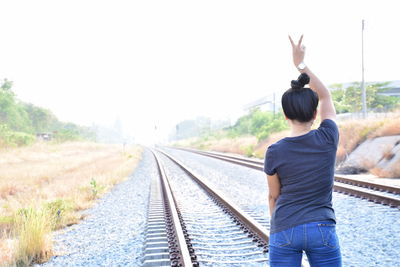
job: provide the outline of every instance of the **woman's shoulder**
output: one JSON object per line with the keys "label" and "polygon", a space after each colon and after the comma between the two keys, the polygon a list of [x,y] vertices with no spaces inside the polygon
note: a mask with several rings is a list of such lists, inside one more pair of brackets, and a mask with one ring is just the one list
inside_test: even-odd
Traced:
{"label": "woman's shoulder", "polygon": [[273,151],[278,150],[285,144],[284,139],[285,138],[283,138],[279,140],[274,143],[270,144],[267,148],[267,150],[269,150]]}
{"label": "woman's shoulder", "polygon": [[330,119],[326,119],[322,121],[317,131],[318,132],[320,136],[322,136],[325,141],[329,143],[333,144],[337,146],[339,139],[339,130],[337,125],[335,121]]}
{"label": "woman's shoulder", "polygon": [[320,124],[319,128],[324,127],[331,128],[335,128],[337,129],[338,127],[335,121],[331,119],[324,119]]}

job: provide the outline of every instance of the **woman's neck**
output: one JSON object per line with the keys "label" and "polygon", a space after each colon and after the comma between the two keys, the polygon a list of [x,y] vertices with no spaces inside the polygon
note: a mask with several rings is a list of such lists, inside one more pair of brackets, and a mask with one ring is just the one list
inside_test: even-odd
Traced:
{"label": "woman's neck", "polygon": [[289,120],[291,128],[291,130],[290,137],[294,137],[304,135],[311,131],[311,127],[314,121],[303,123],[296,121]]}

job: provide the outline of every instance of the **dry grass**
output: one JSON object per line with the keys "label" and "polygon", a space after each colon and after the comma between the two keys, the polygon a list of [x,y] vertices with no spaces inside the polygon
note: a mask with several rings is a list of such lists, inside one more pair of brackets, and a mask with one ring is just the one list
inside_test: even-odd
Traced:
{"label": "dry grass", "polygon": [[225,152],[227,153],[242,154],[250,156],[249,154],[251,154],[253,149],[257,144],[257,138],[252,136],[248,136],[248,137],[229,139],[230,138],[224,138],[216,142],[209,141],[208,145],[210,150]]}
{"label": "dry grass", "polygon": [[340,132],[340,136],[337,154],[337,161],[340,162],[346,159],[349,154],[359,145],[363,142],[373,133],[381,127],[384,123],[384,121],[380,119],[372,119],[368,120],[351,120],[338,123],[339,128]]}
{"label": "dry grass", "polygon": [[281,139],[290,135],[290,130],[280,132],[271,134],[270,137],[260,142],[256,147],[254,153],[256,157],[260,158],[264,158],[267,148],[272,144],[280,140]]}
{"label": "dry grass", "polygon": [[384,148],[382,155],[383,158],[387,160],[390,160],[395,157],[395,154],[393,152],[393,147],[390,145],[386,145]]}
{"label": "dry grass", "polygon": [[206,141],[202,141],[196,138],[192,138],[179,141],[174,143],[174,146],[189,147],[198,149],[216,151],[228,153],[241,154],[251,156],[254,148],[257,144],[257,138],[253,136],[244,136],[246,137],[232,138],[210,139]]}
{"label": "dry grass", "polygon": [[[368,139],[385,136],[400,135],[400,112],[399,115],[391,118],[377,119],[373,119],[346,121],[339,123],[340,137],[338,149],[337,154],[337,161],[340,162],[344,161],[351,152],[359,145],[363,142]],[[388,159],[389,158],[394,156],[391,153],[391,148],[384,153],[384,157]],[[394,172],[391,177],[394,175],[400,176],[400,172]],[[376,173],[380,172],[375,170],[374,172]],[[371,169],[375,167],[372,165]]]}
{"label": "dry grass", "polygon": [[[23,264],[45,260],[51,253],[51,239],[49,234],[52,230],[76,223],[81,219],[80,210],[90,207],[96,199],[106,192],[116,184],[125,179],[133,170],[140,157],[141,151],[139,147],[127,147],[124,151],[121,145],[107,145],[81,142],[79,143],[49,144],[42,143],[27,147],[0,151],[0,262],[19,263]],[[46,218],[45,223],[41,218]]]}
{"label": "dry grass", "polygon": [[37,210],[30,208],[24,210],[20,214],[16,214],[14,223],[15,227],[14,231],[15,231],[14,235],[18,237],[18,241],[15,248],[15,255],[14,259],[18,266],[29,266],[32,262],[36,262],[40,263],[46,261],[51,256],[52,250],[52,244],[49,233],[52,231],[52,220],[49,220],[49,214],[45,209]]}
{"label": "dry grass", "polygon": [[371,174],[372,174],[378,177],[384,177],[389,178],[390,176],[389,172],[378,167],[375,167],[369,170]]}
{"label": "dry grass", "polygon": [[381,178],[399,178],[400,176],[400,160],[399,160],[394,164],[393,164],[391,169],[387,170],[388,169],[384,169],[377,167],[375,167],[369,170],[369,172]]}
{"label": "dry grass", "polygon": [[387,119],[383,121],[381,126],[368,136],[368,138],[373,138],[383,136],[385,136],[400,135],[400,114],[399,117],[390,119]]}

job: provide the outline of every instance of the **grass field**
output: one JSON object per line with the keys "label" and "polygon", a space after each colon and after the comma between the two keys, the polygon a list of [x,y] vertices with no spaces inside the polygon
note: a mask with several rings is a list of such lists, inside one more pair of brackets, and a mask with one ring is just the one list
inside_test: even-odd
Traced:
{"label": "grass field", "polygon": [[137,146],[108,145],[92,143],[75,142],[71,143],[55,144],[38,143],[28,147],[24,147],[7,150],[0,150],[0,266],[9,266],[16,265],[21,266],[28,265],[34,262],[42,262],[48,259],[52,254],[52,231],[78,222],[82,218],[81,211],[90,207],[102,195],[118,183],[126,179],[133,171],[141,155],[141,148]]}

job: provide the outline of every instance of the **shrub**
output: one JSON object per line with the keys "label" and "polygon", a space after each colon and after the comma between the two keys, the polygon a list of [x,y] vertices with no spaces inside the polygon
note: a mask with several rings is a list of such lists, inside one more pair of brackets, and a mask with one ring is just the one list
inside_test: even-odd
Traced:
{"label": "shrub", "polygon": [[92,179],[90,182],[91,188],[90,186],[91,190],[91,197],[89,198],[94,199],[98,198],[99,194],[105,189],[105,187],[101,185],[99,185],[95,179]]}
{"label": "shrub", "polygon": [[8,142],[10,145],[17,146],[23,146],[32,144],[36,139],[33,135],[21,132],[11,132],[8,137]]}
{"label": "shrub", "polygon": [[240,118],[234,126],[230,128],[228,132],[228,136],[232,138],[240,136],[249,135],[255,136],[260,140],[266,139],[272,133],[278,132],[284,130],[288,128],[287,124],[282,113],[280,112],[274,115],[272,112],[266,111],[261,111],[260,109],[256,108],[246,115]]}
{"label": "shrub", "polygon": [[256,146],[252,145],[249,145],[244,148],[245,154],[247,157],[253,157],[254,155],[254,147]]}
{"label": "shrub", "polygon": [[68,224],[69,222],[70,213],[73,209],[73,205],[71,201],[69,201],[62,199],[58,199],[51,202],[45,203],[44,207],[48,214],[51,224],[52,230],[58,229]]}
{"label": "shrub", "polygon": [[12,147],[21,146],[32,144],[35,140],[36,139],[33,135],[26,133],[13,131],[9,129],[7,125],[3,124],[0,124],[0,144],[3,146],[8,146]]}
{"label": "shrub", "polygon": [[20,209],[15,216],[14,220],[15,224],[15,234],[18,239],[15,263],[20,266],[28,266],[35,262],[41,263],[50,257],[51,243],[49,236],[52,227],[49,218],[48,212],[44,209],[37,210],[33,208]]}
{"label": "shrub", "polygon": [[73,130],[67,129],[62,129],[64,130],[57,131],[57,132],[54,136],[54,142],[58,143],[62,142],[71,141],[78,141],[83,139],[79,134],[78,132]]}

